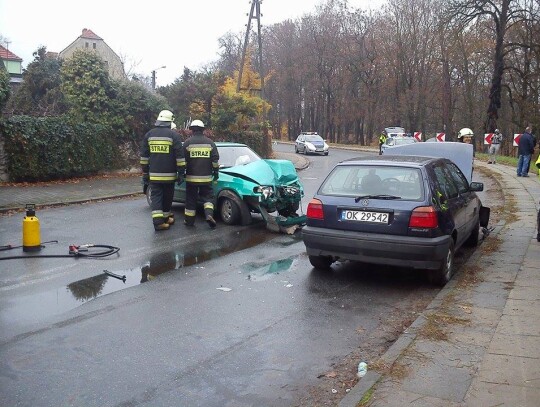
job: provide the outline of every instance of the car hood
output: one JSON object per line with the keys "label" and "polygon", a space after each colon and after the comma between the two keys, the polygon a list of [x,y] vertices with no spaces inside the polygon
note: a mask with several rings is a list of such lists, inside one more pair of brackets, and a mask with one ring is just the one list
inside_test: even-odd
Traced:
{"label": "car hood", "polygon": [[474,157],[473,148],[471,144],[453,142],[431,143],[420,142],[404,145],[392,146],[390,155],[409,155],[435,157],[440,157],[449,159],[455,163],[463,173],[470,185],[472,178]]}
{"label": "car hood", "polygon": [[295,168],[291,161],[287,160],[268,160],[261,160],[242,165],[221,169],[220,172],[233,176],[238,176],[242,178],[253,182],[260,185],[288,185],[299,180]]}

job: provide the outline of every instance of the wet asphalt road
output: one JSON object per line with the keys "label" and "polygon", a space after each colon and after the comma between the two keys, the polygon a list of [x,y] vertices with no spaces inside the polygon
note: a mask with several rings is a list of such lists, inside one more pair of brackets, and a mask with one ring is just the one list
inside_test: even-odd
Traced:
{"label": "wet asphalt road", "polygon": [[[101,406],[270,406],[311,405],[308,393],[325,381],[319,377],[343,365],[346,358],[364,358],[389,346],[401,329],[439,292],[416,272],[348,263],[335,265],[332,273],[317,272],[311,268],[298,233],[291,236],[270,233],[260,221],[248,227],[228,227],[221,224],[211,233],[201,218],[195,230],[187,230],[179,223],[166,233],[154,233],[145,199],[138,198],[44,210],[39,213],[42,241],[57,239],[59,244],[49,244],[40,254],[65,254],[69,244],[99,243],[121,247],[120,255],[101,259],[50,258],[0,261],[0,406],[51,406],[68,405]],[[332,150],[328,157],[310,157],[310,167],[300,173],[305,189],[304,210],[315,189],[336,161],[364,153]],[[1,236],[20,236],[21,216],[0,217]],[[126,277],[126,283],[103,274],[106,269]],[[332,396],[337,401],[345,395],[345,386]],[[275,148],[291,151],[293,146],[279,145]],[[178,217],[182,207],[175,206]]]}

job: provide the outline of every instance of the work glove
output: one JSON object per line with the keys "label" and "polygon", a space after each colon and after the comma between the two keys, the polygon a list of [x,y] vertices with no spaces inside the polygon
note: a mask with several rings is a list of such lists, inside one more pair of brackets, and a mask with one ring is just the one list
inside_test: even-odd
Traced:
{"label": "work glove", "polygon": [[214,171],[213,174],[213,181],[217,181],[219,177],[219,173],[218,171]]}
{"label": "work glove", "polygon": [[149,174],[147,173],[143,173],[142,176],[143,183],[148,184],[149,182]]}
{"label": "work glove", "polygon": [[184,173],[178,172],[177,175],[177,183],[180,184],[183,182],[184,182]]}

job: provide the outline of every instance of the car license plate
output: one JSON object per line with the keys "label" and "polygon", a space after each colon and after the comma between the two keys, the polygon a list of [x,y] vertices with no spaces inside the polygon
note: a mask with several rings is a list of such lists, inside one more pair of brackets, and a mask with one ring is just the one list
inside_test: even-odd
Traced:
{"label": "car license plate", "polygon": [[343,210],[341,216],[341,220],[352,221],[366,222],[383,223],[388,224],[388,213],[384,213],[367,211]]}

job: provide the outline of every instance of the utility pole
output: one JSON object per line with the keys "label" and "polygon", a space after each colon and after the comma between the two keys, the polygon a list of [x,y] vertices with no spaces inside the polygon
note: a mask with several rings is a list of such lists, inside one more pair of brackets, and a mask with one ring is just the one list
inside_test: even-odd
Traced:
{"label": "utility pole", "polygon": [[251,31],[251,27],[252,19],[256,19],[257,23],[258,53],[259,65],[259,74],[261,82],[261,86],[260,93],[261,99],[264,99],[264,81],[263,58],[262,46],[261,29],[261,23],[260,19],[262,15],[260,12],[260,5],[263,0],[251,0],[251,7],[248,19],[247,27],[243,46],[242,57],[240,63],[239,73],[237,87],[237,92],[241,91],[241,84],[247,48],[249,41],[249,35]]}

